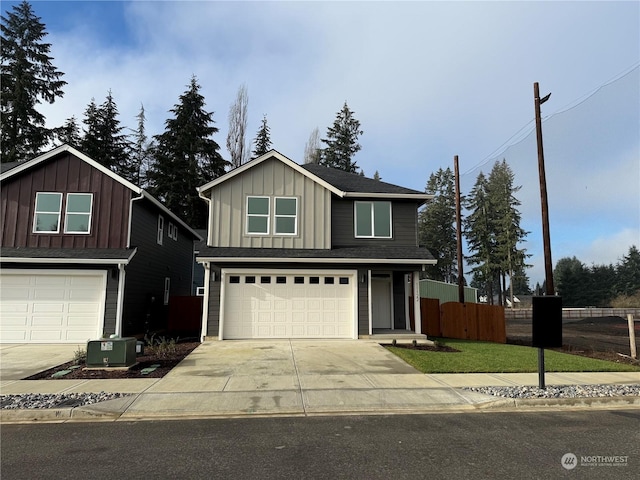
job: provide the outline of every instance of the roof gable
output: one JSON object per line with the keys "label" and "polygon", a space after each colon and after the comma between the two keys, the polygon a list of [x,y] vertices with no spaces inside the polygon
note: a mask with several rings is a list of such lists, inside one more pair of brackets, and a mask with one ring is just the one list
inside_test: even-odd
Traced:
{"label": "roof gable", "polygon": [[396,198],[412,198],[417,200],[424,201],[433,197],[425,193],[380,181],[332,168],[313,164],[300,165],[275,150],[271,150],[265,154],[239,167],[196,189],[201,195],[209,191],[216,186],[233,178],[269,159],[276,159],[340,197],[357,197]]}

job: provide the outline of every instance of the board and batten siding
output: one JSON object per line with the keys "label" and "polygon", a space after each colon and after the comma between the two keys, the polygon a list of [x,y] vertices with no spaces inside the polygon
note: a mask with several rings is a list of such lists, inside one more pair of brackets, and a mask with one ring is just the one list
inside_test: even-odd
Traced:
{"label": "board and batten siding", "polygon": [[[370,245],[392,245],[417,246],[417,210],[418,206],[417,202],[392,200],[392,238],[388,239],[372,238],[356,238],[354,224],[354,200],[334,197],[332,201],[331,240],[333,248]],[[356,201],[381,201],[378,199],[359,199]]]}
{"label": "board and batten siding", "polygon": [[[211,207],[209,222],[210,228],[208,245],[215,247],[270,248],[295,248],[326,249],[331,248],[331,192],[290,167],[275,159],[270,159],[216,186],[210,191]],[[273,199],[277,196],[298,197],[297,235],[273,235]],[[270,235],[246,235],[246,216],[247,196],[267,196],[271,198],[270,207]]]}
{"label": "board and batten siding", "polygon": [[[2,219],[0,230],[0,246],[5,247],[66,248],[126,248],[127,244],[129,205],[132,193],[128,188],[69,153],[65,153],[3,181],[0,191],[0,212]],[[64,217],[58,234],[33,233],[33,223],[36,192],[57,192],[65,194],[70,193],[93,193],[91,229],[89,234],[64,234]]]}

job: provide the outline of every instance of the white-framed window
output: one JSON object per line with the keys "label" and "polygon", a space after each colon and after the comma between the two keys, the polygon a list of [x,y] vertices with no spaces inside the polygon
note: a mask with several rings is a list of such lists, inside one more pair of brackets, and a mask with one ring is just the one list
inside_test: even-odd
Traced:
{"label": "white-framed window", "polygon": [[68,193],[66,198],[65,223],[64,232],[76,234],[89,234],[91,227],[92,210],[93,194],[89,193]]}
{"label": "white-framed window", "polygon": [[246,233],[249,234],[269,235],[270,202],[270,198],[262,196],[247,196]]}
{"label": "white-framed window", "polygon": [[274,216],[274,234],[279,235],[297,235],[297,197],[275,197]]}
{"label": "white-framed window", "polygon": [[162,245],[163,243],[163,239],[164,233],[163,235],[164,227],[164,217],[161,215],[158,216],[157,225],[157,244]]}
{"label": "white-framed window", "polygon": [[178,237],[178,227],[174,224],[171,222],[169,222],[168,227],[168,234],[167,236],[172,239],[177,241]]}
{"label": "white-framed window", "polygon": [[355,237],[360,238],[391,238],[392,226],[391,202],[385,201],[356,201],[354,204],[354,213]]}
{"label": "white-framed window", "polygon": [[63,194],[54,192],[37,192],[36,195],[34,216],[33,225],[33,233],[59,233],[60,229],[60,222]]}
{"label": "white-framed window", "polygon": [[165,276],[164,283],[164,284],[163,304],[168,306],[170,294],[170,278]]}

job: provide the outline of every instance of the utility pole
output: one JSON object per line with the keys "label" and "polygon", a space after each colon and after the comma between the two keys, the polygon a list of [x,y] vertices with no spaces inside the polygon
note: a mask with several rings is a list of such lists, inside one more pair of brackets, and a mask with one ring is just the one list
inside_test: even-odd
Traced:
{"label": "utility pole", "polygon": [[461,203],[460,186],[459,173],[458,156],[454,155],[454,162],[455,187],[456,209],[457,237],[457,254],[458,276],[458,288],[459,302],[464,304],[465,300],[464,295],[463,257],[462,254],[462,232],[461,209]]}

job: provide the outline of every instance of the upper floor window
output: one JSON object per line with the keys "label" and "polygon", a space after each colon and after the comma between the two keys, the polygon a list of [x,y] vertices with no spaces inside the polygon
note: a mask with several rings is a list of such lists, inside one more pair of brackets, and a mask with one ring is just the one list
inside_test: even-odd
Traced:
{"label": "upper floor window", "polygon": [[[62,221],[63,199],[63,194],[56,192],[37,192],[36,195],[33,228],[33,233],[59,233],[61,228]],[[67,193],[66,198],[64,216],[64,233],[73,234],[89,234],[91,229],[92,209],[93,194],[89,193]]]}
{"label": "upper floor window", "polygon": [[297,198],[293,197],[275,197],[275,225],[274,230],[276,235],[293,235],[297,234]]}
{"label": "upper floor window", "polygon": [[93,194],[81,193],[69,193],[67,196],[65,217],[65,233],[86,234],[90,234],[91,217]]}
{"label": "upper floor window", "polygon": [[157,243],[160,245],[164,244],[163,243],[163,239],[164,221],[164,217],[161,215],[158,216],[157,225]]}
{"label": "upper floor window", "polygon": [[60,222],[63,193],[56,193],[36,192],[35,211],[33,225],[33,233],[58,233],[60,230]]}
{"label": "upper floor window", "polygon": [[255,197],[249,196],[247,199],[247,208],[246,231],[249,234],[261,234],[265,235],[269,234],[270,197]]}
{"label": "upper floor window", "polygon": [[355,202],[355,236],[359,238],[391,238],[391,233],[392,229],[391,224],[391,202],[381,201],[364,201],[360,202]]}
{"label": "upper floor window", "polygon": [[169,222],[168,227],[168,237],[172,239],[177,241],[178,237],[178,227],[174,224],[171,222]]}

